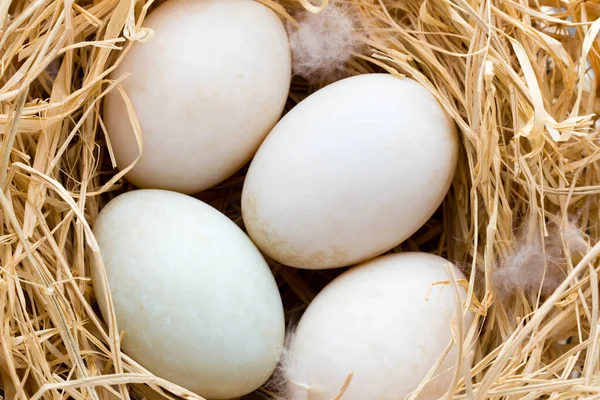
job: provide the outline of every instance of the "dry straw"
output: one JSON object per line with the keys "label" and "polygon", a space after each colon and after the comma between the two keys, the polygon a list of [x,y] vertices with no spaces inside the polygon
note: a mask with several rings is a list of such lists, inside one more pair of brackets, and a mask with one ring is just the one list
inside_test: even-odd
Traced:
{"label": "dry straw", "polygon": [[[346,67],[347,74],[383,71],[416,79],[432,91],[459,125],[463,150],[454,184],[441,212],[401,248],[420,249],[440,254],[464,267],[468,274],[469,306],[478,316],[468,332],[456,332],[464,341],[462,362],[449,396],[458,399],[600,399],[600,314],[598,276],[600,244],[600,152],[594,114],[600,110],[596,77],[600,72],[600,47],[596,37],[600,27],[600,1],[551,0],[544,4],[531,0],[347,0],[358,22],[357,39],[366,50],[356,54]],[[101,114],[102,97],[110,90],[119,90],[120,77],[108,78],[112,67],[134,41],[150,39],[152,32],[143,29],[143,19],[151,4],[130,0],[0,0],[0,219],[0,373],[5,399],[200,398],[152,375],[121,352],[114,320],[104,324],[95,309],[88,268],[96,244],[89,228],[105,201],[127,187],[113,168]],[[550,291],[514,286],[500,297],[495,274],[527,246],[536,245],[542,256],[519,258],[522,274],[544,262],[545,241],[552,241],[560,250],[552,260],[562,275]],[[323,285],[339,272],[300,271],[273,265],[290,318],[295,318]],[[201,196],[239,222],[240,175]],[[322,7],[307,2],[261,0],[293,24],[298,11],[318,12]],[[315,89],[297,80],[293,85],[290,106]],[[573,249],[565,233],[575,231],[579,245]],[[470,346],[476,337],[480,346]]]}

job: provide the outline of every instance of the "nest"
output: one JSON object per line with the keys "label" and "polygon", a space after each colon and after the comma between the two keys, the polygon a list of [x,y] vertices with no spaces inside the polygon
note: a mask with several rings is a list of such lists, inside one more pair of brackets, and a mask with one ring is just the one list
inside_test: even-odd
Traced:
{"label": "nest", "polygon": [[[600,109],[596,76],[600,73],[599,2],[488,0],[345,0],[358,26],[355,41],[360,45],[343,68],[343,76],[382,71],[413,78],[432,92],[459,126],[462,150],[454,185],[438,213],[398,250],[423,250],[443,256],[463,268],[468,278],[468,307],[477,315],[463,341],[480,345],[463,347],[462,366],[448,397],[456,399],[539,399],[600,398],[600,309],[598,276],[600,244],[600,151],[595,115]],[[99,317],[89,277],[90,259],[95,242],[90,228],[103,205],[115,195],[131,189],[113,167],[102,118],[102,100],[108,91],[117,90],[119,81],[109,80],[109,74],[133,42],[150,37],[142,22],[152,3],[132,0],[17,0],[0,2],[0,185],[0,251],[0,377],[5,399],[200,398],[149,373],[120,350],[116,325]],[[272,264],[289,318],[295,320],[318,291],[341,271],[303,271]],[[241,224],[239,205],[243,171],[225,183],[198,196]],[[260,0],[293,26],[305,9],[316,14],[322,7],[303,0]],[[320,85],[295,78],[288,109]],[[278,398],[266,386],[251,396]],[[509,268],[528,282],[505,278]]]}

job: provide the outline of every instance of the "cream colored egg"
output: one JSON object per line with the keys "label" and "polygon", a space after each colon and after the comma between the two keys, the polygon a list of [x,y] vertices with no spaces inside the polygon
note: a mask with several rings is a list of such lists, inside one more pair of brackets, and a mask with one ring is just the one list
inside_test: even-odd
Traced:
{"label": "cream colored egg", "polygon": [[[182,194],[160,190],[137,190],[119,196],[108,203],[95,221],[94,230],[105,267],[119,331],[124,331],[122,346],[124,352],[154,374],[210,399],[235,398],[257,389],[268,379],[278,362],[284,339],[284,320],[282,304],[277,285],[265,260],[247,236],[229,219],[203,202]],[[100,270],[93,268],[93,283],[102,314],[108,316]]]}
{"label": "cream colored egg", "polygon": [[[187,193],[198,192],[221,182],[248,162],[264,138],[279,118],[287,98],[291,76],[291,58],[286,32],[278,16],[267,7],[253,0],[169,0],[150,13],[143,25],[154,30],[154,37],[146,43],[136,43],[111,75],[113,79],[130,74],[123,84],[138,117],[143,135],[143,153],[139,162],[125,177],[138,187],[166,189]],[[122,169],[130,165],[140,154],[124,101],[116,89],[110,92],[106,99],[104,116],[118,168]]]}
{"label": "cream colored egg", "polygon": [[314,93],[291,110],[274,128],[263,143],[252,162],[244,184],[242,204],[243,217],[248,233],[262,251],[279,262],[296,267],[316,269],[346,266],[369,259],[391,249],[406,239],[422,226],[442,202],[451,184],[457,160],[458,142],[454,126],[434,97],[422,86],[409,78],[399,79],[387,74],[372,74],[357,76],[341,80]]}
{"label": "cream colored egg", "polygon": [[[423,253],[404,253],[380,257],[348,270],[333,281],[317,295],[302,317],[290,345],[287,363],[284,367],[289,398],[296,400],[330,400],[340,391],[347,377],[354,374],[342,400],[400,400],[416,389],[453,340],[451,320],[462,321],[465,335],[473,317],[470,313],[464,318],[457,311],[457,299],[451,286],[434,284],[450,279],[446,273],[447,261],[434,255]],[[448,390],[458,358],[457,346],[453,344],[437,371],[435,378],[428,382],[418,399],[439,399]],[[464,279],[459,270],[451,266],[457,279]],[[463,300],[466,293],[460,289]]]}

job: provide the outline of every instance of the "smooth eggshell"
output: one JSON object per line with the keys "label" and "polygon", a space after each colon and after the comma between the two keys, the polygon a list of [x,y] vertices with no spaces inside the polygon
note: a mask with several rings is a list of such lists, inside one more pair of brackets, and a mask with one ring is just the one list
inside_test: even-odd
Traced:
{"label": "smooth eggshell", "polygon": [[[94,232],[99,244],[113,301],[118,329],[124,331],[122,347],[127,354],[157,376],[162,377],[210,399],[234,398],[255,390],[268,379],[278,362],[284,339],[284,320],[282,302],[273,276],[263,257],[250,240],[232,221],[205,203],[183,194],[160,190],[138,190],[118,196],[104,207],[95,221]],[[99,269],[93,268],[93,283],[102,313],[107,317],[107,307]]]}
{"label": "smooth eggshell", "polygon": [[[130,73],[122,84],[137,114],[143,133],[143,153],[139,162],[125,177],[138,187],[166,189],[187,193],[199,192],[224,180],[248,162],[264,138],[279,118],[287,98],[291,76],[291,58],[286,32],[278,16],[266,6],[251,0],[170,0],[149,14],[143,25],[154,30],[154,37],[146,43],[136,43],[110,77],[116,79]],[[118,168],[122,169],[130,165],[140,154],[125,104],[120,93],[115,89],[108,94],[105,104],[104,117]]]}
{"label": "smooth eggshell", "polygon": [[244,184],[242,204],[243,218],[249,235],[263,252],[285,265],[313,269],[330,268],[350,265],[369,259],[395,247],[419,229],[440,205],[450,186],[457,162],[458,142],[454,125],[434,97],[421,85],[408,78],[400,79],[387,74],[367,74],[341,80],[316,92],[297,105],[278,123],[264,141],[252,162]]}
{"label": "smooth eggshell", "polygon": [[[309,306],[301,319],[291,342],[285,370],[290,398],[297,400],[330,400],[339,392],[349,374],[353,373],[352,381],[342,400],[398,400],[415,390],[452,340],[451,319],[457,314],[456,299],[453,288],[445,285],[432,285],[440,281],[447,281],[446,266],[449,262],[439,257],[424,253],[404,253],[379,257],[349,270],[334,280],[319,293]],[[454,345],[438,370],[439,375],[427,384],[419,399],[438,399],[448,389],[458,355]],[[473,318],[469,313],[463,321],[465,334]],[[457,279],[465,279],[459,270],[452,266]],[[462,297],[466,293],[460,289]]]}

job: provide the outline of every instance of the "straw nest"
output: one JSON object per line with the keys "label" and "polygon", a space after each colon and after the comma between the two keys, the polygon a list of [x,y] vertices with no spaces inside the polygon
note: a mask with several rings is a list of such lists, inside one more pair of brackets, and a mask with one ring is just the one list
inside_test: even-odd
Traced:
{"label": "straw nest", "polygon": [[[600,29],[600,1],[547,0],[547,4],[517,0],[347,0],[359,26],[356,39],[361,45],[343,70],[348,75],[380,71],[412,77],[433,92],[460,127],[462,152],[454,184],[443,206],[427,225],[400,247],[439,253],[463,268],[468,275],[469,307],[477,316],[469,332],[463,332],[463,358],[449,397],[460,399],[556,399],[577,398],[600,399],[600,314],[598,276],[600,244],[600,152],[594,113],[600,110],[596,77],[600,72],[600,46],[595,37]],[[109,90],[118,90],[119,80],[109,80],[109,73],[133,42],[151,36],[142,21],[153,4],[130,0],[4,0],[0,2],[0,185],[1,222],[0,227],[0,373],[5,399],[200,398],[150,374],[120,350],[115,325],[100,319],[93,296],[88,267],[96,243],[90,229],[99,210],[114,195],[130,188],[113,167],[102,118],[102,99]],[[296,319],[315,294],[340,271],[301,271],[272,264],[289,317]],[[239,201],[243,171],[222,185],[199,196],[241,224]],[[263,1],[293,25],[299,11],[319,12],[320,7],[305,0]],[[293,84],[288,109],[316,88],[297,78]],[[257,395],[278,396],[265,387]]]}

